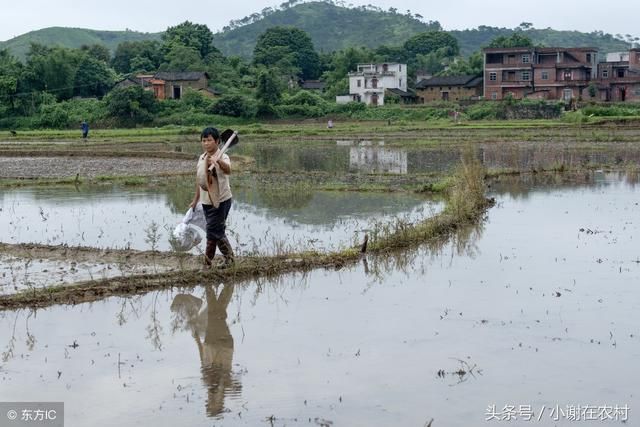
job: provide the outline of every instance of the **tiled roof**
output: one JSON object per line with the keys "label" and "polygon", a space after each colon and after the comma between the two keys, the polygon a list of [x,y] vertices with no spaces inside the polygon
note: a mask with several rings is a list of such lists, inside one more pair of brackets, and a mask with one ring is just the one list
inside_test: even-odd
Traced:
{"label": "tiled roof", "polygon": [[461,86],[466,85],[476,78],[476,76],[468,75],[463,75],[461,76],[438,76],[427,79],[421,80],[415,87],[419,89],[427,87],[436,86]]}
{"label": "tiled roof", "polygon": [[407,92],[400,90],[402,89],[394,88],[387,88],[386,90],[391,93],[397,95],[401,97],[416,97],[415,93],[411,92]]}
{"label": "tiled roof", "polygon": [[167,81],[196,81],[204,77],[209,78],[209,75],[205,72],[159,72],[154,75],[155,78],[160,79]]}

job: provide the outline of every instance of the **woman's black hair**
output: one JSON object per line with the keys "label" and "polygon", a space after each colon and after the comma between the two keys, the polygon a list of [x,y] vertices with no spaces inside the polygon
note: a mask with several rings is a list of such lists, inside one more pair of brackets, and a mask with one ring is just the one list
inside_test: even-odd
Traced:
{"label": "woman's black hair", "polygon": [[201,139],[207,138],[208,136],[212,136],[214,140],[218,141],[220,137],[220,133],[219,132],[216,128],[212,127],[206,127],[202,132],[200,138]]}

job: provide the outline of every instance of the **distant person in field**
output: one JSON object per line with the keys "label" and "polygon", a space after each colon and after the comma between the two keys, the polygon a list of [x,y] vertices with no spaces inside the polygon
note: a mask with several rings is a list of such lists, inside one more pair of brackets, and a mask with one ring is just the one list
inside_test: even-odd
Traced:
{"label": "distant person in field", "polygon": [[87,139],[89,131],[89,126],[86,120],[84,120],[81,124],[82,135],[83,139]]}

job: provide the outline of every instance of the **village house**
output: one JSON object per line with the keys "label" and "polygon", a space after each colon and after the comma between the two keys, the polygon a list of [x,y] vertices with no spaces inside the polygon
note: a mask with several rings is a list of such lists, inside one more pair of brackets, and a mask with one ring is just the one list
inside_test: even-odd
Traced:
{"label": "village house", "polygon": [[187,89],[192,89],[210,97],[215,97],[218,93],[208,87],[209,77],[208,73],[204,72],[158,72],[154,74],[142,74],[127,78],[118,83],[115,87],[125,87],[135,85],[141,85],[143,89],[153,91],[155,98],[160,100],[169,99],[180,99]]}
{"label": "village house", "polygon": [[[640,48],[633,48],[626,52],[620,52],[607,54],[605,61],[598,64],[598,76],[596,84],[597,92],[597,100],[604,101],[622,102],[629,101],[640,101]],[[592,95],[590,92],[585,98]]]}
{"label": "village house", "polygon": [[323,81],[317,80],[307,80],[305,81],[300,81],[299,83],[299,87],[304,90],[307,90],[316,92],[320,93],[324,93],[326,86],[326,85]]}
{"label": "village house", "polygon": [[336,103],[357,102],[362,102],[368,105],[384,105],[385,91],[388,89],[397,89],[395,95],[406,98],[410,98],[414,95],[407,91],[407,69],[406,64],[392,63],[382,63],[378,64],[357,64],[357,70],[348,74],[349,82],[349,95],[340,96],[336,97]]}
{"label": "village house", "polygon": [[607,53],[605,61],[597,62],[598,51],[594,48],[484,48],[484,98],[498,100],[511,96],[515,99],[529,98],[571,101],[578,99],[591,99],[602,101],[624,102],[640,100],[640,48],[633,48],[626,52]]}
{"label": "village house", "polygon": [[416,88],[417,97],[420,103],[439,101],[456,101],[474,99],[478,99],[482,96],[483,82],[482,77],[470,75],[464,75],[460,76],[450,76],[432,77],[424,79],[417,83]]}
{"label": "village house", "polygon": [[486,99],[499,100],[504,99],[510,96],[515,99],[532,98],[557,100],[562,99],[566,101],[581,97],[591,81],[597,77],[597,48],[549,48],[524,47],[520,48],[484,48],[484,88],[483,92]]}
{"label": "village house", "polygon": [[208,87],[209,75],[205,72],[159,72],[154,75],[154,79],[152,82],[154,93],[157,99],[180,99],[188,87],[195,90],[205,89]]}

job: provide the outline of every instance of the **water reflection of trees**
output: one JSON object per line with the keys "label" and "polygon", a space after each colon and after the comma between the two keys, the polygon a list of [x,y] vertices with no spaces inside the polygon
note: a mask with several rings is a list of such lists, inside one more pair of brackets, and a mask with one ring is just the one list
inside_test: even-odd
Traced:
{"label": "water reflection of trees", "polygon": [[175,297],[170,308],[175,315],[175,324],[190,331],[195,342],[201,363],[202,379],[207,389],[208,394],[206,406],[207,416],[217,416],[223,412],[225,396],[241,393],[241,382],[238,376],[232,372],[232,366],[234,347],[234,340],[227,323],[227,308],[233,295],[235,285],[231,284],[222,285],[222,290],[218,293],[219,288],[211,285],[205,286],[206,305],[204,308],[202,299],[189,294],[180,294]]}
{"label": "water reflection of trees", "polygon": [[330,145],[313,145],[297,146],[289,144],[285,145],[265,144],[251,144],[243,147],[241,154],[253,157],[256,162],[257,170],[307,171],[346,172],[349,166],[349,158],[347,148]]}
{"label": "water reflection of trees", "polygon": [[314,196],[314,195],[309,184],[299,183],[288,186],[283,186],[279,188],[274,188],[264,187],[259,189],[259,198],[266,207],[277,210],[288,209],[300,209],[305,207],[310,203]]}
{"label": "water reflection of trees", "polygon": [[370,286],[376,283],[384,283],[388,275],[394,272],[401,272],[408,276],[418,268],[426,271],[424,260],[448,257],[450,266],[456,256],[474,258],[479,254],[478,242],[482,236],[484,229],[484,223],[480,223],[461,227],[449,236],[431,240],[417,247],[383,253],[364,257],[362,261],[365,274],[372,279]]}
{"label": "water reflection of trees", "polygon": [[561,172],[549,172],[499,176],[492,179],[489,188],[491,192],[500,196],[507,195],[515,199],[526,199],[533,193],[549,193],[553,191],[571,189],[588,186],[609,186],[621,182],[632,187],[640,183],[640,172],[634,169],[626,171],[607,172],[593,171]]}

